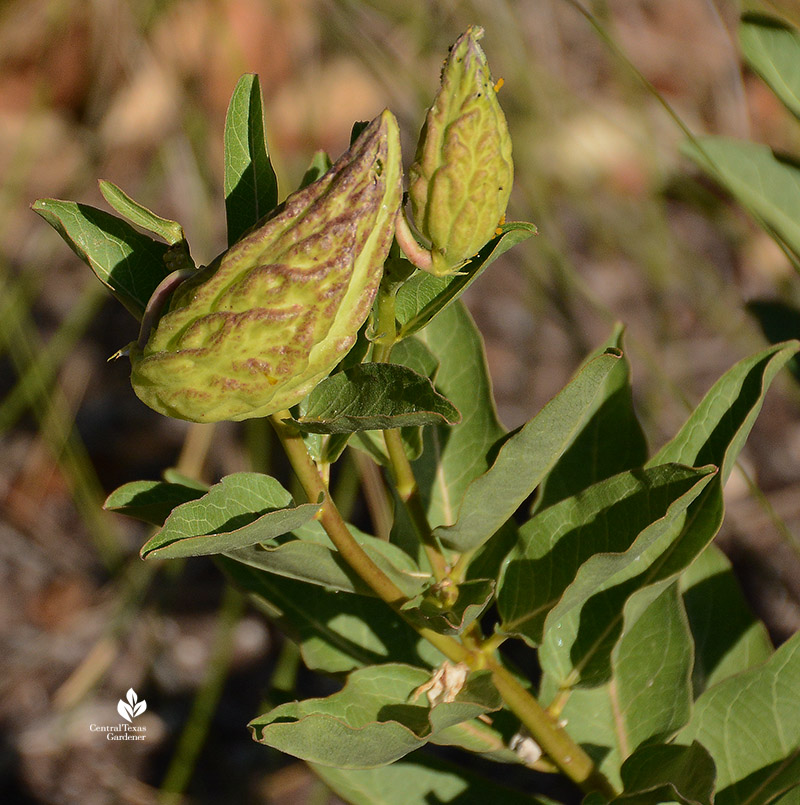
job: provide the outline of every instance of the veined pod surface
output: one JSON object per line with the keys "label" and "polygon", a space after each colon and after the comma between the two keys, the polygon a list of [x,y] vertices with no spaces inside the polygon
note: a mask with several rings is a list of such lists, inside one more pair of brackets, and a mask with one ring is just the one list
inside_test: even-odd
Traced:
{"label": "veined pod surface", "polygon": [[418,229],[431,243],[433,274],[448,274],[479,251],[493,236],[507,206],[513,181],[513,167],[510,138],[504,114],[498,102],[485,54],[477,42],[483,35],[483,28],[472,26],[454,43],[442,71],[440,89],[428,111],[419,139],[414,162],[409,170],[409,194],[414,222]]}
{"label": "veined pod surface", "polygon": [[298,403],[347,354],[371,308],[394,233],[394,220],[402,199],[402,169],[397,121],[388,109],[370,123],[347,152],[318,181],[288,197],[284,203],[212,263],[178,287],[143,348],[131,345],[132,383],[138,398],[164,415],[197,422],[244,419],[268,415]]}

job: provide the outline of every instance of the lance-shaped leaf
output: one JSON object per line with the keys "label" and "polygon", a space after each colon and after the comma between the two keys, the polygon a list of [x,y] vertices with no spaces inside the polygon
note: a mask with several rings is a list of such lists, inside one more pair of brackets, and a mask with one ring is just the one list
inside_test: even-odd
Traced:
{"label": "lance-shaped leaf", "polygon": [[439,598],[430,591],[422,591],[405,603],[402,608],[409,620],[444,634],[459,634],[479,617],[487,608],[493,599],[495,584],[494,580],[486,579],[473,579],[455,585],[453,604],[446,606],[441,604]]}
{"label": "lance-shaped leaf", "polygon": [[757,143],[717,137],[701,137],[696,142],[683,144],[681,150],[724,187],[769,231],[795,255],[800,257],[800,169],[793,161],[776,155],[768,146]]}
{"label": "lance-shaped leaf", "polygon": [[[747,303],[746,309],[757,321],[767,341],[776,344],[793,339],[800,339],[800,310],[793,306],[777,300],[756,299]],[[796,380],[800,380],[800,363],[795,355],[789,362],[788,367]]]}
{"label": "lance-shaped leaf", "polygon": [[684,805],[712,805],[716,769],[714,761],[704,747],[696,741],[689,746],[667,745],[646,746],[639,749],[624,762],[621,772],[624,787],[623,794],[613,801],[622,805],[656,805],[667,802],[675,802]]}
{"label": "lance-shaped leaf", "polygon": [[722,483],[726,481],[761,409],[766,392],[775,376],[798,351],[800,342],[790,341],[769,348],[740,361],[718,380],[695,409],[677,435],[648,462],[650,466],[672,461],[694,466],[713,464],[720,467]]}
{"label": "lance-shaped leaf", "polygon": [[400,287],[396,299],[396,314],[399,325],[399,338],[405,338],[425,327],[463,293],[491,264],[512,247],[537,233],[534,224],[523,222],[510,222],[499,227],[500,233],[483,247],[458,274],[440,278],[425,272],[418,273]]}
{"label": "lance-shaped leaf", "polygon": [[693,659],[691,635],[677,583],[673,583],[651,601],[643,599],[637,609],[638,600],[629,603],[630,624],[613,652],[613,679],[611,685],[612,705],[619,713],[619,730],[624,732],[625,747],[630,751],[646,742],[667,740],[688,721],[692,701],[691,678]]}
{"label": "lance-shaped leaf", "polygon": [[258,75],[248,73],[240,78],[232,95],[226,118],[224,138],[225,153],[224,162],[224,187],[229,245],[235,243],[245,232],[274,208],[278,200],[277,180],[270,159],[265,134],[261,91]]}
{"label": "lance-shaped leaf", "polygon": [[721,493],[718,474],[712,474],[699,481],[693,489],[675,504],[674,514],[646,529],[629,550],[621,554],[597,554],[585,563],[556,606],[550,611],[545,622],[545,632],[539,654],[542,665],[562,686],[595,686],[607,681],[612,675],[611,657],[620,637],[635,624],[635,619],[706,547],[720,526],[722,518]]}
{"label": "lance-shaped leaf", "polygon": [[142,318],[147,303],[158,285],[171,270],[164,261],[169,247],[141,233],[125,221],[100,209],[74,202],[54,199],[38,199],[31,208],[48,222],[118,300],[138,319]]}
{"label": "lance-shaped leaf", "polygon": [[595,398],[601,394],[608,375],[621,358],[621,353],[617,350],[597,357],[584,366],[567,386],[521,429],[505,441],[490,469],[472,482],[465,492],[455,525],[437,527],[435,533],[444,543],[460,551],[476,548],[492,536],[539,484],[581,431],[586,421],[596,409]]}
{"label": "lance-shaped leaf", "polygon": [[250,594],[254,604],[264,612],[298,643],[304,662],[308,668],[330,674],[343,673],[356,668],[392,661],[427,667],[438,666],[445,658],[391,610],[371,597],[356,595],[343,595],[336,591],[258,570],[223,555],[215,559],[239,588]]}
{"label": "lance-shaped leaf", "polygon": [[466,308],[459,302],[446,310],[417,336],[439,362],[435,383],[437,390],[455,405],[461,413],[461,422],[451,427],[428,427],[423,430],[424,449],[421,457],[412,466],[432,525],[449,524],[455,521],[457,507],[466,488],[472,479],[485,472],[489,465],[487,455],[491,447],[504,433],[496,414],[481,336]]}
{"label": "lance-shaped leaf", "polygon": [[421,669],[399,664],[389,664],[352,671],[343,690],[326,698],[287,703],[253,720],[249,725],[257,741],[310,762],[341,768],[370,768],[390,763],[421,747],[438,731],[500,707],[500,699],[490,679],[490,672],[480,671],[471,673],[453,701],[446,701],[430,706],[422,696],[415,696],[415,690],[429,681],[431,674]]}
{"label": "lance-shaped leaf", "polygon": [[777,96],[796,117],[800,118],[800,35],[797,30],[774,17],[756,14],[745,14],[739,29],[739,37],[742,53],[747,63],[768,85]]}
{"label": "lance-shaped leaf", "polygon": [[161,237],[172,246],[185,242],[185,234],[181,225],[177,222],[157,215],[147,208],[135,201],[117,186],[107,180],[99,180],[99,186],[102,194],[111,207],[133,223]]}
{"label": "lance-shaped leaf", "polygon": [[546,617],[556,606],[555,618],[577,605],[580,590],[584,596],[595,594],[609,566],[596,560],[591,574],[586,560],[606,558],[617,568],[636,567],[645,551],[684,516],[689,505],[707,485],[712,469],[699,470],[671,464],[645,470],[622,473],[595,485],[540,512],[520,528],[518,541],[507,557],[499,581],[498,600],[502,631],[522,637],[533,646],[541,641]]}
{"label": "lance-shaped leaf", "polygon": [[715,384],[689,418],[676,437],[649,462],[649,468],[668,460],[696,466],[706,463],[721,467],[681,517],[676,519],[660,532],[644,533],[631,550],[621,555],[600,554],[585,562],[560,602],[548,615],[540,657],[543,667],[562,684],[574,684],[578,672],[581,684],[598,684],[609,677],[609,654],[622,629],[624,607],[631,596],[642,595],[644,601],[655,596],[694,561],[711,541],[719,528],[723,517],[722,481],[730,471],[762,405],[768,387],[775,375],[796,351],[796,343],[771,348],[739,362]]}
{"label": "lance-shaped leaf", "polygon": [[[354,572],[332,545],[322,526],[315,520],[293,530],[292,534],[243,548],[225,551],[227,556],[258,569],[323,586],[329,589],[370,596],[375,595],[371,588]],[[365,534],[353,526],[349,526],[350,532],[376,565],[409,597],[417,595],[427,580],[426,576],[404,551],[384,540]]]}
{"label": "lance-shaped leaf", "polygon": [[[601,687],[572,689],[561,713],[571,737],[586,748],[612,783],[619,784],[621,764],[639,747],[647,743],[662,743],[687,723],[690,714],[692,654],[689,629],[676,584],[672,584],[632,614],[625,631],[613,650],[611,679]],[[552,700],[559,692],[561,682],[545,672],[540,695],[544,703]]]}
{"label": "lance-shaped leaf", "polygon": [[310,163],[304,174],[298,189],[301,189],[313,183],[323,176],[332,166],[332,161],[329,155],[324,150],[318,150],[314,154]]}
{"label": "lance-shaped leaf", "polygon": [[266,541],[294,530],[312,519],[321,509],[321,502],[295,505],[291,496],[274,478],[256,473],[237,473],[225,477],[201,498],[184,504],[174,509],[161,530],[146,543],[141,552],[142,558],[173,558],[221,553]]}
{"label": "lance-shaped leaf", "polygon": [[[629,362],[625,353],[608,376],[601,391],[595,398],[596,410],[588,418],[582,430],[543,481],[535,505],[535,510],[541,510],[552,504],[578,493],[595,483],[627,470],[642,466],[647,459],[647,444],[633,407]],[[609,340],[587,360],[592,359],[610,348],[623,350],[624,327],[618,324]]]}
{"label": "lance-shaped leaf", "polygon": [[776,651],[766,663],[731,677],[708,689],[696,701],[691,720],[676,740],[684,745],[698,740],[710,753],[717,767],[717,791],[714,805],[731,805],[748,802],[766,803],[795,788],[800,784],[800,634],[796,634]]}
{"label": "lance-shaped leaf", "polygon": [[123,485],[110,494],[103,505],[105,509],[136,518],[160,527],[177,506],[202,497],[207,490],[187,486],[182,484],[156,481],[135,481]]}
{"label": "lance-shaped leaf", "polygon": [[302,431],[322,433],[342,433],[433,424],[454,424],[460,421],[460,414],[453,404],[435,390],[429,379],[404,366],[386,363],[366,363],[338,372],[319,383],[311,393],[301,409],[303,415],[292,422]]}
{"label": "lance-shaped leaf", "polygon": [[174,467],[165,469],[162,474],[165,481],[168,483],[178,484],[205,492],[210,488],[210,485],[184,474]]}
{"label": "lance-shaped leaf", "polygon": [[693,688],[695,698],[707,688],[728,677],[766,661],[772,653],[773,649],[764,624],[754,616],[745,600],[729,561],[712,542],[680,577],[680,584],[695,646],[695,658],[693,674]]}
{"label": "lance-shaped leaf", "polygon": [[496,803],[504,805],[554,805],[553,801],[523,793],[477,775],[471,770],[448,762],[440,758],[417,752],[390,765],[371,769],[338,769],[311,763],[312,770],[338,795],[353,805],[409,805],[413,803]]}

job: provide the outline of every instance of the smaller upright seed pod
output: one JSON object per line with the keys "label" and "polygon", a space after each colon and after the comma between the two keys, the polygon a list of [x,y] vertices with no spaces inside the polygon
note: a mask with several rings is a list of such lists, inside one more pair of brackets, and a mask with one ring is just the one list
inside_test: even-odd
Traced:
{"label": "smaller upright seed pod", "polygon": [[432,273],[443,275],[454,273],[463,262],[476,254],[492,237],[505,212],[513,183],[513,167],[510,138],[504,114],[498,102],[485,54],[477,42],[483,35],[483,28],[472,26],[453,45],[442,71],[440,89],[428,111],[419,139],[414,162],[409,171],[409,195],[414,223],[418,230],[431,242]]}
{"label": "smaller upright seed pod", "polygon": [[394,224],[402,193],[402,172],[398,126],[388,109],[371,122],[348,151],[319,180],[289,196],[277,210],[203,270],[197,271],[178,287],[154,328],[130,348],[133,388],[141,400],[164,415],[199,422],[244,419],[272,414],[298,403],[347,354],[371,308],[394,235]]}

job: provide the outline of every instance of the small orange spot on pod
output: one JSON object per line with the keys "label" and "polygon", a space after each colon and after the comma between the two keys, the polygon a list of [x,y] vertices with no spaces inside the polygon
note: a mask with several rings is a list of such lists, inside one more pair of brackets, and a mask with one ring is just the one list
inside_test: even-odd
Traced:
{"label": "small orange spot on pod", "polygon": [[494,90],[497,94],[504,84],[504,80],[501,76],[494,85]]}
{"label": "small orange spot on pod", "polygon": [[502,227],[506,221],[506,217],[505,212],[501,217],[495,230],[495,234],[499,235],[502,234]]}

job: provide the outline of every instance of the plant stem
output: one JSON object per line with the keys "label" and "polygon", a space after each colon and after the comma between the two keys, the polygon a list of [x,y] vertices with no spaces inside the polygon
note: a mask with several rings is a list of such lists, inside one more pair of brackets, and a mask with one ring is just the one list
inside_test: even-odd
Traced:
{"label": "plant stem", "polygon": [[180,473],[198,481],[203,481],[203,470],[215,432],[216,423],[190,423],[188,427],[180,455],[176,464],[175,469]]}
{"label": "plant stem", "polygon": [[418,486],[403,445],[399,429],[384,430],[384,437],[397,493],[406,508],[413,528],[424,549],[437,582],[447,578],[450,568],[434,536],[421,500]]}
{"label": "plant stem", "polygon": [[490,668],[497,688],[507,706],[520,720],[543,750],[565,775],[587,792],[598,790],[611,797],[617,795],[610,783],[596,768],[591,759],[547,713],[539,703],[501,664],[496,656],[480,647],[469,649],[458,640],[407,620],[400,608],[407,600],[401,590],[372,561],[353,537],[330,496],[296,428],[282,421],[289,417],[289,411],[272,414],[271,421],[309,500],[317,500],[323,495],[322,509],[319,518],[328,535],[343,557],[364,582],[423,638],[433,645],[451,662],[464,663],[473,670]]}
{"label": "plant stem", "polygon": [[396,215],[396,222],[395,237],[402,251],[411,263],[421,270],[430,271],[432,266],[432,259],[431,252],[426,249],[419,244],[413,234],[406,219],[404,210],[401,208]]}
{"label": "plant stem", "polygon": [[376,566],[350,533],[315,465],[308,453],[299,431],[283,421],[291,416],[287,410],[271,415],[271,422],[309,501],[314,502],[322,500],[322,508],[318,518],[333,543],[345,560],[384,602],[395,608],[405,602],[406,598],[403,593],[385,573]]}
{"label": "plant stem", "polygon": [[[383,433],[394,483],[398,495],[406,508],[413,528],[425,551],[435,578],[439,582],[447,578],[450,568],[433,533],[420,497],[419,488],[409,460],[402,442],[402,437],[399,429],[386,429]],[[378,293],[376,330],[380,336],[373,349],[373,361],[388,363],[396,336],[395,298],[397,286],[391,287],[382,284]]]}
{"label": "plant stem", "polygon": [[516,714],[546,755],[555,762],[561,772],[582,788],[585,792],[600,791],[607,796],[613,798],[618,794],[605,776],[597,769],[589,756],[575,743],[564,729],[550,717],[533,696],[493,656],[487,658],[486,665],[492,672],[495,686],[509,708]]}

